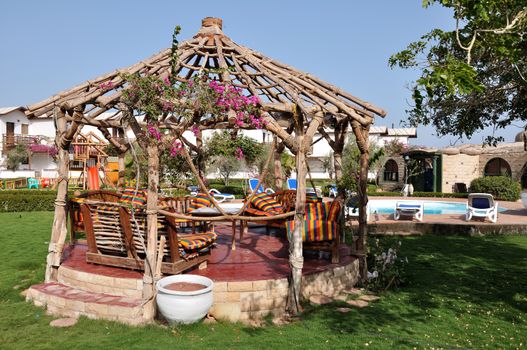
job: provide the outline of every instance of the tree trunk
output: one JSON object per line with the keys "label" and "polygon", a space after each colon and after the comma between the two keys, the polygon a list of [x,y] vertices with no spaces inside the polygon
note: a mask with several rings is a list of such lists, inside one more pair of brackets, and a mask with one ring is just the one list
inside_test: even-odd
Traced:
{"label": "tree trunk", "polygon": [[58,107],[55,107],[54,115],[56,127],[56,135],[55,142],[59,150],[57,155],[58,175],[58,182],[57,193],[55,203],[54,218],[46,262],[45,281],[48,282],[57,280],[57,273],[61,258],[67,233],[67,200],[68,182],[69,160],[69,144],[65,146],[66,149],[60,147],[62,137],[66,132],[67,127],[65,115]]}
{"label": "tree trunk", "polygon": [[148,186],[147,209],[147,240],[146,244],[147,248],[145,262],[145,270],[143,280],[143,299],[145,303],[144,312],[145,319],[152,319],[155,315],[155,304],[154,300],[155,294],[155,282],[154,277],[156,269],[157,257],[157,239],[158,235],[157,214],[159,175],[159,157],[157,144],[150,139],[147,146],[148,162]]}

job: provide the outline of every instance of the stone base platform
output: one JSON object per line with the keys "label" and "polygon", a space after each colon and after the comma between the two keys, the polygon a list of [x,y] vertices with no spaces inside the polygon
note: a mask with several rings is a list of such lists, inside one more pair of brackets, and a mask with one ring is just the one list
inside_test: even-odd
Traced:
{"label": "stone base platform", "polygon": [[[278,316],[284,313],[287,299],[289,266],[288,259],[288,243],[283,237],[265,235],[265,228],[251,226],[248,233],[241,242],[237,242],[236,250],[230,250],[231,234],[231,227],[217,225],[216,230],[219,234],[218,244],[214,249],[205,269],[195,269],[187,272],[210,277],[214,282],[214,304],[209,313],[216,318],[232,321],[243,321],[256,320],[269,315]],[[142,273],[135,271],[85,263],[86,246],[78,243],[73,247],[67,249],[58,272],[58,281],[33,286],[28,290],[27,299],[41,306],[46,306],[49,313],[66,316],[75,316],[84,315],[91,318],[112,320],[135,325],[149,322],[152,317],[143,314],[142,299]],[[317,254],[306,253],[303,272],[302,297],[307,299],[314,294],[336,295],[346,288],[350,288],[357,282],[359,269],[358,259],[350,255],[349,249],[343,245],[340,250],[341,259],[339,264],[331,264],[328,257],[319,258]]]}

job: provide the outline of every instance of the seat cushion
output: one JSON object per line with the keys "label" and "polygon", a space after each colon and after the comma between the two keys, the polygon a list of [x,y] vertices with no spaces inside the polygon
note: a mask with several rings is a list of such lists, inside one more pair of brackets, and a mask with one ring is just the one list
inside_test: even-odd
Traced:
{"label": "seat cushion", "polygon": [[198,193],[193,199],[192,197],[191,203],[189,207],[189,211],[192,211],[201,208],[207,207],[211,207],[212,203],[207,194],[203,193]]}
{"label": "seat cushion", "polygon": [[472,198],[472,207],[478,209],[487,209],[491,207],[489,199],[484,197],[474,197],[476,198]]}
{"label": "seat cushion", "polygon": [[210,231],[212,232],[208,232],[196,234],[178,234],[178,242],[180,247],[187,251],[199,250],[209,246],[215,242],[217,238],[217,233]]}
{"label": "seat cushion", "polygon": [[120,199],[120,202],[126,204],[130,204],[139,206],[143,206],[146,205],[147,199],[147,194],[146,190],[144,190],[140,189],[136,191],[136,189],[131,187],[130,187],[123,189],[122,195]]}
{"label": "seat cushion", "polygon": [[283,212],[283,206],[279,203],[272,197],[264,193],[259,193],[261,194],[256,194],[253,198],[251,202],[254,207],[262,211],[272,214],[278,214]]}
{"label": "seat cushion", "polygon": [[[304,220],[304,229],[302,233],[302,240],[305,242],[310,242],[329,241],[334,239],[338,235],[337,230],[338,226],[337,222],[333,221],[315,220]],[[286,228],[289,240],[291,240],[293,231],[295,226],[294,220],[286,221]]]}

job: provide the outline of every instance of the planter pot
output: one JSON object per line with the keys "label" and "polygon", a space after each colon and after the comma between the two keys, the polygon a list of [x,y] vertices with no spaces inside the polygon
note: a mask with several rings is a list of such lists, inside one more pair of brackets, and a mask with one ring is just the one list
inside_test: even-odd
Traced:
{"label": "planter pot", "polygon": [[[165,277],[161,279],[155,284],[158,292],[156,300],[159,311],[169,323],[183,323],[187,324],[196,322],[202,319],[208,312],[213,302],[213,281],[208,278],[202,276],[189,274],[183,274]],[[169,284],[181,282],[201,284],[207,287],[194,291],[177,291],[164,288]]]}

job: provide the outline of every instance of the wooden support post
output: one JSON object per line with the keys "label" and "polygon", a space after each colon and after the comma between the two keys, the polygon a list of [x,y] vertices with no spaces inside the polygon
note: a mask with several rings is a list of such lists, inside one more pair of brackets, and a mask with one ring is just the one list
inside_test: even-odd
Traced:
{"label": "wooden support post", "polygon": [[[125,186],[125,152],[120,152],[118,156],[118,188],[124,188]],[[124,144],[125,135],[123,134],[125,133],[124,129],[120,128],[118,130],[118,137],[120,144]]]}
{"label": "wooden support post", "polygon": [[[281,161],[282,152],[283,152],[285,147],[283,143],[279,143],[274,153],[274,180],[275,190],[279,191],[283,189],[283,175]],[[275,141],[276,144],[278,141],[278,137],[274,135]]]}
{"label": "wooden support post", "polygon": [[301,312],[302,308],[300,304],[300,300],[303,262],[303,250],[302,233],[304,229],[305,204],[306,198],[306,172],[305,155],[306,149],[302,146],[304,142],[303,116],[299,110],[296,116],[296,132],[295,143],[298,147],[296,154],[297,190],[294,221],[295,225],[290,242],[289,251],[289,261],[291,269],[291,274],[289,280],[289,285],[288,310],[293,314],[297,314]]}
{"label": "wooden support post", "polygon": [[360,151],[361,152],[359,160],[360,169],[359,176],[358,192],[359,196],[359,221],[358,238],[356,246],[356,249],[360,256],[360,272],[362,280],[366,282],[367,276],[367,211],[367,201],[368,203],[367,190],[368,164],[369,158],[369,142],[368,138],[369,132],[369,127],[364,127],[357,122],[352,122],[352,128],[357,140],[357,144]]}
{"label": "wooden support post", "polygon": [[54,218],[46,263],[45,282],[57,281],[57,273],[61,258],[67,233],[67,201],[68,181],[69,159],[69,144],[64,145],[64,147],[59,147],[67,130],[67,122],[64,114],[59,107],[55,107],[54,113],[54,117],[56,128],[56,133],[55,142],[58,148],[57,161],[58,170],[57,189],[57,193],[55,201],[55,205]]}
{"label": "wooden support post", "polygon": [[198,171],[200,178],[204,181],[206,181],[205,176],[205,167],[203,155],[203,137],[202,132],[200,129],[197,133],[196,138],[196,145],[198,150],[197,155],[197,165]]}
{"label": "wooden support post", "polygon": [[156,255],[158,242],[157,241],[158,234],[157,213],[159,174],[159,158],[158,145],[152,140],[148,140],[147,150],[148,160],[148,186],[147,209],[147,235],[145,265],[145,270],[143,278],[143,300],[145,304],[144,309],[144,316],[147,320],[155,318],[155,276],[157,261]]}

